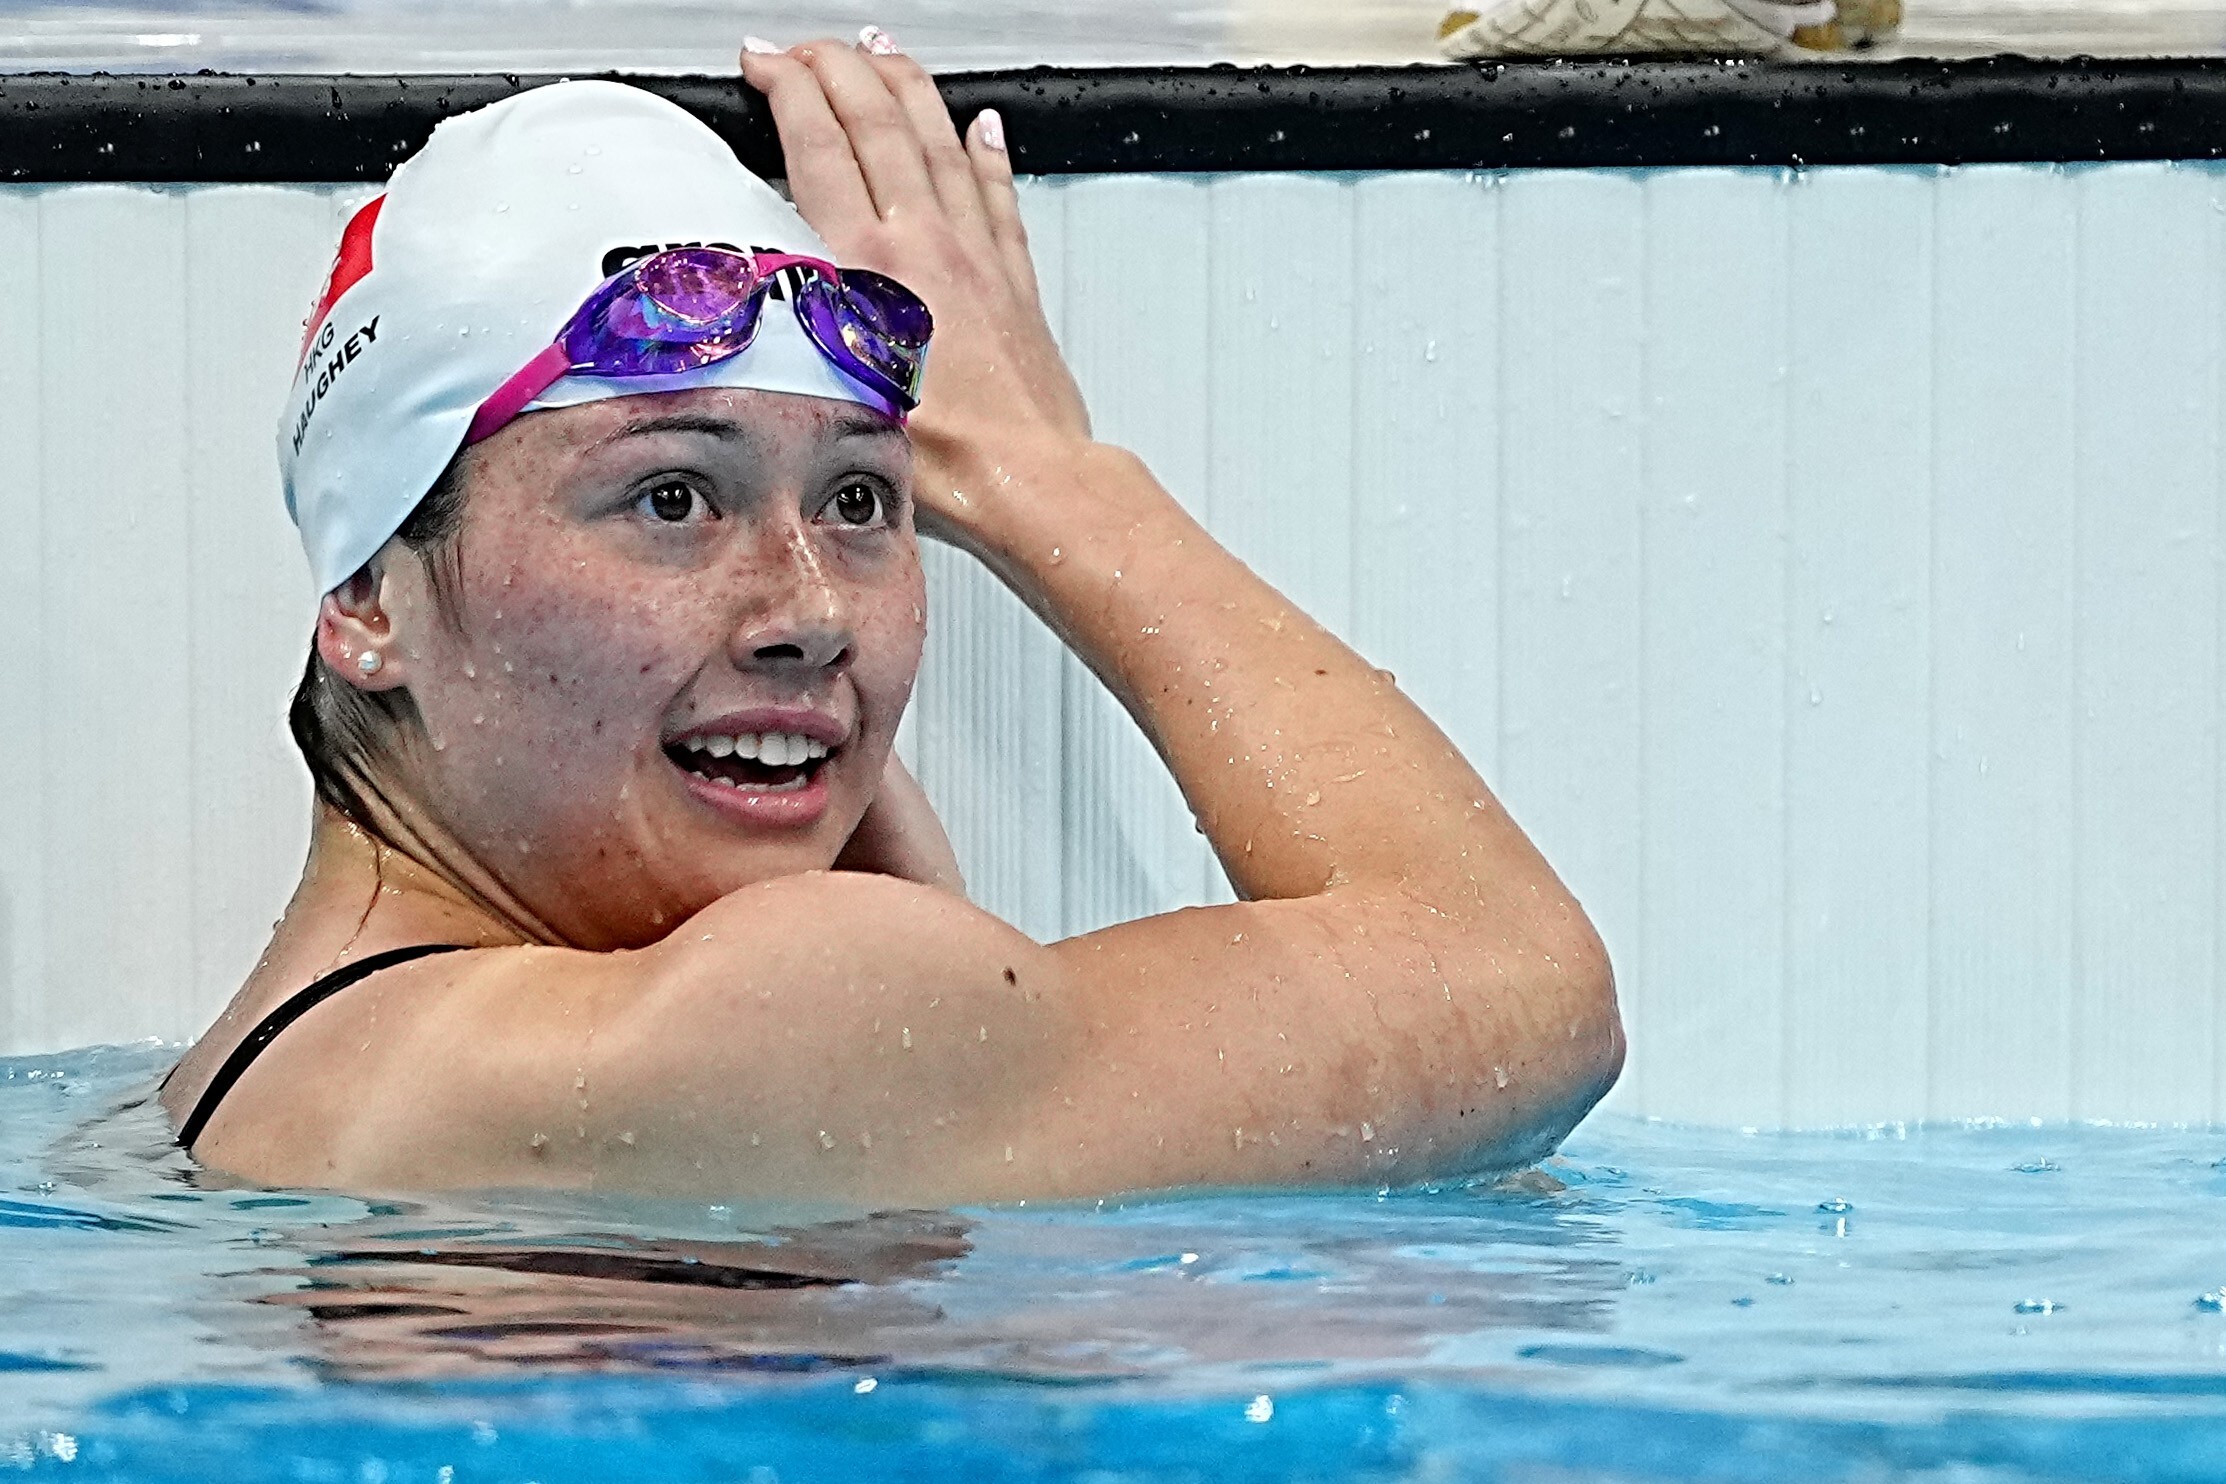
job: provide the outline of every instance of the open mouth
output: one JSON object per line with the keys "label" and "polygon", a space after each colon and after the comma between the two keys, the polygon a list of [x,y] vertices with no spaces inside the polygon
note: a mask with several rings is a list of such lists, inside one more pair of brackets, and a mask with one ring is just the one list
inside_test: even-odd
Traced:
{"label": "open mouth", "polygon": [[776,733],[748,733],[733,736],[693,735],[668,744],[663,750],[675,765],[715,785],[747,792],[776,793],[803,790],[835,750],[823,742],[799,735]]}

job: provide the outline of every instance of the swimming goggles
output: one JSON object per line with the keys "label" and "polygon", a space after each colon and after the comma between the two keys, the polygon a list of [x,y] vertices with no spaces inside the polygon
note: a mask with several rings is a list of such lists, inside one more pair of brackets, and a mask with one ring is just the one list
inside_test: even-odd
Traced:
{"label": "swimming goggles", "polygon": [[926,304],[897,281],[862,268],[845,270],[813,257],[690,246],[642,258],[603,281],[560,332],[555,342],[502,384],[476,411],[465,443],[482,441],[506,425],[558,380],[572,374],[614,378],[671,375],[732,358],[751,345],[760,326],[764,303],[778,276],[785,276],[795,314],[810,341],[832,365],[884,401],[900,421],[915,406],[933,321]]}

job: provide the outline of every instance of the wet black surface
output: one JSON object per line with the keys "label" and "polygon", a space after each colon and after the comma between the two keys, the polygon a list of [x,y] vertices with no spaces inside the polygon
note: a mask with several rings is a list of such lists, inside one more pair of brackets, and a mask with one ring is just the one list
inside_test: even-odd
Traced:
{"label": "wet black surface", "polygon": [[[958,119],[992,106],[1004,112],[1017,166],[1028,174],[1954,163],[2214,158],[2226,151],[2226,59],[2048,60],[1996,57],[1839,65],[1705,61],[1523,62],[1462,67],[1037,69],[944,75],[943,93]],[[16,181],[258,182],[380,180],[421,145],[440,119],[552,79],[515,75],[312,76],[27,74],[0,78],[0,179]],[[733,77],[625,78],[674,100],[714,126],[753,170],[780,175],[779,149],[763,101]]]}

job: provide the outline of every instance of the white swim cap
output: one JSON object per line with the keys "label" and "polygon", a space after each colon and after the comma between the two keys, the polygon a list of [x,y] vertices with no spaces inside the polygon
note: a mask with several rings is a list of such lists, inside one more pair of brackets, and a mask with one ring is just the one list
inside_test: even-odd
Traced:
{"label": "white swim cap", "polygon": [[[550,343],[593,290],[626,262],[675,245],[712,245],[826,257],[826,248],[787,201],[745,168],[714,132],[676,105],[621,83],[586,81],[547,85],[447,121],[348,224],[328,283],[309,321],[303,356],[277,434],[283,487],[320,594],[345,583],[398,530],[458,450],[479,404]],[[824,359],[789,312],[769,312],[747,351],[678,376],[559,380],[532,407],[566,406],[609,397],[716,385],[883,404]]]}

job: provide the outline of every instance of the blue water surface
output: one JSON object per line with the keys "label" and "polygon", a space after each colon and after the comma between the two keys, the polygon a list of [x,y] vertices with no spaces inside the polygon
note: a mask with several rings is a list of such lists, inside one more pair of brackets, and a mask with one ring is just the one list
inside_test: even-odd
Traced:
{"label": "blue water surface", "polygon": [[1957,1125],[1806,1135],[1746,1135],[1599,1118],[1541,1169],[1513,1179],[1398,1192],[1220,1194],[1065,1207],[898,1213],[527,1195],[458,1200],[374,1200],[240,1188],[192,1170],[143,1098],[169,1057],[158,1048],[112,1048],[0,1063],[0,1473],[130,1480],[428,1481],[965,1479],[970,1480],[2189,1480],[2226,1478],[2226,1135],[2211,1130]]}

